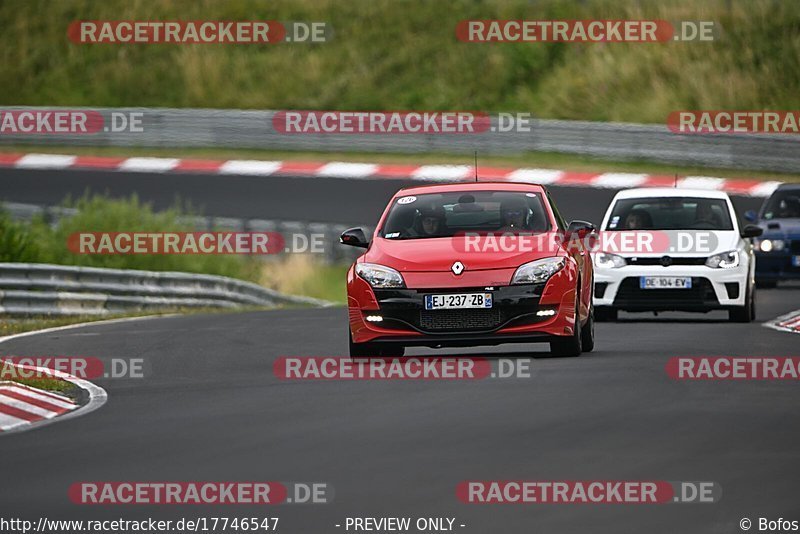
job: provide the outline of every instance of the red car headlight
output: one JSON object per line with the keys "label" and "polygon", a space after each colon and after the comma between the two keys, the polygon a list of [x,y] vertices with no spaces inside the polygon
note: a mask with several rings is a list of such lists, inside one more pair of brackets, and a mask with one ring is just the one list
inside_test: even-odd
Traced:
{"label": "red car headlight", "polygon": [[541,283],[545,282],[553,275],[565,267],[566,261],[564,257],[550,257],[537,260],[524,264],[517,269],[512,278],[511,284],[524,284]]}
{"label": "red car headlight", "polygon": [[396,270],[389,267],[377,264],[365,263],[358,263],[355,268],[356,274],[369,283],[371,287],[378,289],[397,288],[401,288],[405,287],[404,281],[400,273]]}

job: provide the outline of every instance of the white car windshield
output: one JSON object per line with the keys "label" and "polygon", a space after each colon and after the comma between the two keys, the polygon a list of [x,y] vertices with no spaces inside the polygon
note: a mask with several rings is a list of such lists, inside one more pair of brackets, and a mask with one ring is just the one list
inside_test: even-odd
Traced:
{"label": "white car windshield", "polygon": [[655,197],[651,198],[630,198],[617,200],[608,221],[606,230],[712,230],[729,231],[734,229],[727,202],[723,199],[711,198],[677,197]]}

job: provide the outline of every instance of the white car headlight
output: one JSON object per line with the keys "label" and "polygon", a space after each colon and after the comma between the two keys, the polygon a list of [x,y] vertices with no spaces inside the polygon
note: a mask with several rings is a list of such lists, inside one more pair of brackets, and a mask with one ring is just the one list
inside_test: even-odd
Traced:
{"label": "white car headlight", "polygon": [[739,251],[734,250],[714,255],[709,257],[706,262],[705,265],[712,268],[721,268],[725,269],[739,267],[740,260],[739,255]]}
{"label": "white car headlight", "polygon": [[594,253],[594,262],[596,267],[601,268],[618,268],[627,265],[627,261],[622,257],[618,255],[603,252]]}
{"label": "white car headlight", "polygon": [[382,265],[367,263],[358,263],[355,268],[356,274],[369,283],[371,287],[379,289],[390,288],[404,288],[404,281],[400,273],[396,270]]}
{"label": "white car headlight", "polygon": [[780,251],[785,248],[785,242],[780,239],[763,239],[759,241],[758,246],[759,250],[763,252]]}
{"label": "white car headlight", "polygon": [[541,283],[545,282],[553,275],[565,267],[566,261],[564,257],[551,257],[537,260],[521,265],[515,272],[511,281],[512,284],[520,284]]}

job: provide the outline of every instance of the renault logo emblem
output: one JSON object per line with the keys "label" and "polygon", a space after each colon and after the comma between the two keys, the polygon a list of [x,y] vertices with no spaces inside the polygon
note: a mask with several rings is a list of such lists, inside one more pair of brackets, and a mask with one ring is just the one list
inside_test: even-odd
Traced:
{"label": "renault logo emblem", "polygon": [[460,275],[465,269],[465,267],[460,261],[456,261],[451,267],[452,272],[456,275]]}
{"label": "renault logo emblem", "polygon": [[671,257],[669,256],[663,256],[660,260],[661,265],[665,267],[672,265],[673,261]]}

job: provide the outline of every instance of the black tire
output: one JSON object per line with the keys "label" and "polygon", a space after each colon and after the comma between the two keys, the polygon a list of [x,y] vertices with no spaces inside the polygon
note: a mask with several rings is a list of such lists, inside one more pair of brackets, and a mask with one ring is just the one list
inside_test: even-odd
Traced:
{"label": "black tire", "polygon": [[400,357],[404,356],[405,352],[405,347],[397,345],[392,345],[388,346],[380,348],[380,355],[386,357]]}
{"label": "black tire", "polygon": [[607,306],[602,306],[594,309],[594,320],[598,322],[612,322],[617,321],[618,317],[618,310],[614,308]]}
{"label": "black tire", "polygon": [[744,306],[729,310],[729,319],[731,322],[744,323],[752,322],[755,318],[755,291],[752,284],[748,283]]}
{"label": "black tire", "polygon": [[586,323],[581,327],[581,343],[583,352],[591,352],[594,348],[595,344],[594,319],[595,310],[593,305],[590,305],[589,316]]}
{"label": "black tire", "polygon": [[573,335],[569,336],[560,336],[550,342],[551,355],[558,357],[575,357],[580,356],[582,349],[582,340],[581,327],[579,315],[579,295],[576,299],[576,320]]}
{"label": "black tire", "polygon": [[398,345],[381,346],[374,343],[354,343],[352,339],[352,333],[349,333],[349,353],[351,358],[389,357],[402,357],[405,352],[405,347]]}
{"label": "black tire", "polygon": [[352,337],[352,333],[349,333],[349,354],[351,358],[367,358],[380,356],[378,348],[372,343],[354,343]]}
{"label": "black tire", "polygon": [[756,279],[756,287],[766,289],[771,289],[776,287],[777,285],[777,281],[773,280],[762,280]]}

